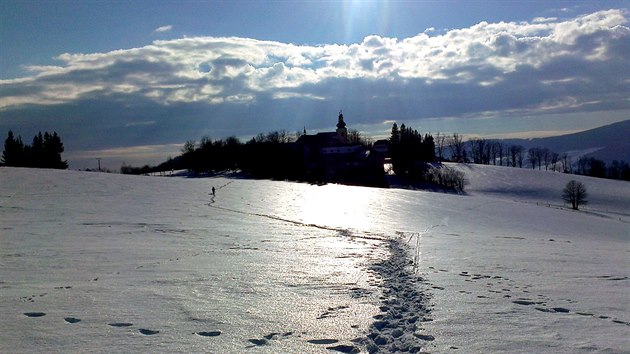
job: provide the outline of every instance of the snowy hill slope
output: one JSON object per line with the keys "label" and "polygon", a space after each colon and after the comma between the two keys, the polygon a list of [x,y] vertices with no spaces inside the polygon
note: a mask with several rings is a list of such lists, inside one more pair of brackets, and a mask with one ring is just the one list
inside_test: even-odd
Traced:
{"label": "snowy hill slope", "polygon": [[[128,176],[67,171],[0,168],[0,352],[65,351],[124,352],[241,352],[251,350],[266,352],[395,351],[470,352],[627,352],[630,347],[629,265],[630,243],[630,183],[503,167],[455,165],[468,175],[467,196],[418,191],[217,178],[197,179]],[[583,181],[590,192],[590,204],[578,212],[563,207],[558,195],[569,177]],[[215,197],[208,194],[212,185],[218,189]]]}
{"label": "snowy hill slope", "polygon": [[611,180],[540,170],[511,168],[499,166],[492,166],[469,164],[447,164],[447,165],[464,172],[469,183],[466,187],[466,192],[472,195],[487,195],[519,202],[534,203],[559,208],[565,206],[561,198],[562,190],[570,180],[576,180],[582,182],[586,187],[589,195],[587,204],[581,207],[584,212],[618,219],[630,222],[630,184],[626,181]]}
{"label": "snowy hill slope", "polygon": [[602,160],[608,165],[614,160],[619,160],[630,161],[630,120],[627,120],[580,132],[558,136],[542,138],[526,139],[506,139],[501,141],[507,144],[523,145],[527,149],[531,147],[545,147],[555,152],[560,153],[567,152],[577,160],[581,155],[592,157]]}

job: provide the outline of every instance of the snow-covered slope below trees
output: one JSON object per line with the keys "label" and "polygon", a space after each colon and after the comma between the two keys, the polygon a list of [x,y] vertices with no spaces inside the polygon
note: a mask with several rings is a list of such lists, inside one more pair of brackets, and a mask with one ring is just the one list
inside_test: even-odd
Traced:
{"label": "snow-covered slope below trees", "polygon": [[[243,352],[253,349],[264,352],[392,351],[397,350],[441,352],[627,352],[630,347],[628,290],[630,239],[630,183],[505,167],[458,165],[470,180],[466,195],[332,185],[318,186],[286,182],[217,178],[195,179],[129,176],[68,171],[0,168],[0,352],[86,352]],[[575,178],[587,185],[590,204],[575,212],[563,206],[559,195],[567,180]],[[215,196],[209,195],[212,185],[217,189]]]}
{"label": "snow-covered slope below trees", "polygon": [[465,173],[468,183],[465,190],[469,195],[489,196],[526,203],[536,203],[550,207],[558,208],[565,207],[561,197],[563,188],[571,180],[577,180],[585,185],[588,193],[587,204],[579,208],[588,213],[630,222],[630,183],[624,181],[604,179],[528,168],[515,168],[499,166],[490,166],[471,164],[456,164],[446,163],[447,166],[452,167]]}
{"label": "snow-covered slope below trees", "polygon": [[527,149],[531,147],[544,147],[549,149],[554,152],[561,154],[566,152],[571,156],[574,163],[582,156],[593,157],[602,160],[609,166],[613,160],[619,160],[630,161],[630,120],[627,120],[592,129],[571,134],[543,138],[525,139],[506,139],[501,141],[508,145],[522,145]]}

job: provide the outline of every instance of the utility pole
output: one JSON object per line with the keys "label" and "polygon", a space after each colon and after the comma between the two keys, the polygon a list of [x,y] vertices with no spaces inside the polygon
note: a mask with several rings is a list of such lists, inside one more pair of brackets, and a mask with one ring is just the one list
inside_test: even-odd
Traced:
{"label": "utility pole", "polygon": [[96,158],[96,159],[98,162],[98,171],[101,172],[101,158]]}

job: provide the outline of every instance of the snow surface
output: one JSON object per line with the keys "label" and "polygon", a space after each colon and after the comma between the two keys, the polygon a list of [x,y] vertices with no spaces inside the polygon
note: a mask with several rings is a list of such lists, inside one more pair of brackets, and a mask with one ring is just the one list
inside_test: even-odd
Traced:
{"label": "snow surface", "polygon": [[[507,167],[451,165],[465,172],[469,182],[466,195],[333,185],[318,186],[286,182],[239,179],[143,177],[69,171],[0,168],[0,352],[148,352],[323,352],[336,351],[521,352],[630,352],[630,183]],[[570,178],[585,183],[590,203],[577,212],[563,205],[559,194]],[[218,189],[215,197],[209,194],[212,185]]]}

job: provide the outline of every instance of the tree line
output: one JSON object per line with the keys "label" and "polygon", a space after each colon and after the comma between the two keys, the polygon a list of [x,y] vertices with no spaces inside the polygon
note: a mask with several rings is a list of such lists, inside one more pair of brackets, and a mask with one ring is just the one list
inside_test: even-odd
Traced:
{"label": "tree line", "polygon": [[[215,140],[205,137],[198,142],[190,140],[185,143],[180,156],[172,158],[156,167],[145,166],[140,168],[129,166],[121,167],[121,173],[140,174],[162,171],[186,169],[195,174],[215,173],[228,170],[238,170],[252,177],[304,181],[316,183],[325,182],[333,182],[379,186],[385,186],[385,177],[381,157],[376,157],[371,139],[362,136],[357,130],[350,130],[348,134],[348,145],[361,145],[374,157],[365,159],[367,162],[343,171],[333,179],[322,170],[309,168],[298,141],[302,133],[289,134],[285,131],[275,131],[265,134],[261,133],[244,143],[234,136]],[[438,184],[449,189],[463,190],[463,175],[444,167],[439,169],[433,168],[426,163],[435,162],[435,144],[430,134],[423,134],[403,124],[399,127],[394,123],[389,141],[389,153],[395,173],[411,182],[420,181]]]}
{"label": "tree line", "polygon": [[[139,168],[128,166],[123,166],[120,172],[134,174],[173,170],[188,170],[194,174],[216,173],[221,171],[238,170],[255,178],[264,178],[314,181],[320,177],[312,175],[305,170],[302,155],[295,143],[303,133],[290,134],[283,130],[270,132],[266,134],[261,133],[245,142],[240,141],[237,137],[232,136],[224,139],[212,139],[208,137],[204,137],[198,142],[189,139],[184,145],[179,156],[170,159],[155,167],[146,166]],[[350,131],[348,135],[349,143],[356,145],[362,145],[369,149],[371,145],[370,141],[362,136],[358,131]]]}
{"label": "tree line", "polygon": [[4,166],[19,167],[49,168],[58,169],[68,169],[68,161],[62,160],[61,155],[64,151],[64,146],[57,132],[50,133],[46,131],[43,135],[41,132],[34,136],[31,145],[23,143],[21,136],[15,137],[13,132],[9,130],[5,143],[1,161]]}
{"label": "tree line", "polygon": [[[438,133],[435,138],[437,158],[440,161],[451,161],[456,162],[506,166],[523,168],[528,166],[533,169],[546,170],[604,178],[630,180],[630,164],[625,161],[614,160],[608,167],[604,161],[592,157],[582,156],[574,164],[568,153],[557,153],[545,147],[531,147],[527,150],[523,145],[513,144],[505,144],[500,141],[480,138],[473,138],[465,141],[462,135],[455,133],[449,136]],[[446,155],[450,151],[450,158]]]}
{"label": "tree line", "polygon": [[[465,184],[465,177],[463,172],[449,168],[444,165],[435,165],[437,157],[443,158],[443,152],[445,139],[443,135],[439,134],[434,138],[429,132],[423,135],[416,130],[403,124],[398,127],[397,123],[393,123],[389,140],[389,156],[391,160],[393,170],[396,175],[405,179],[411,183],[420,182],[439,186],[451,190],[463,192]],[[438,154],[436,157],[436,150]]]}

